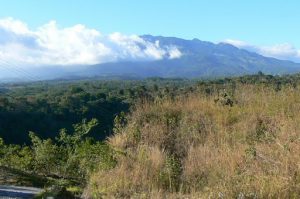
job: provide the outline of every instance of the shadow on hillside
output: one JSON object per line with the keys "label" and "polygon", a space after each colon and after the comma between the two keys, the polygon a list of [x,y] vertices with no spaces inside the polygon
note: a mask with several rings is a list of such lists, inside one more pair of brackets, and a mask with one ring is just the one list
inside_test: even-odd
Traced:
{"label": "shadow on hillside", "polygon": [[49,106],[48,104],[40,106],[34,105],[22,106],[10,108],[11,110],[7,107],[4,108],[0,107],[0,136],[4,139],[5,143],[24,144],[30,143],[28,132],[32,131],[42,138],[53,138],[57,136],[60,129],[64,128],[68,130],[72,130],[72,125],[81,122],[83,118],[88,120],[95,118],[99,120],[99,125],[88,135],[98,140],[103,140],[112,133],[114,118],[121,112],[127,112],[129,108],[129,104],[119,99],[113,99],[109,101],[102,101],[93,103],[86,105],[82,105],[74,107],[69,106],[63,107]]}
{"label": "shadow on hillside", "polygon": [[37,187],[42,188],[49,183],[49,180],[47,178],[40,176],[31,174],[15,169],[1,166],[0,169],[0,184],[4,185],[15,185],[20,186]]}

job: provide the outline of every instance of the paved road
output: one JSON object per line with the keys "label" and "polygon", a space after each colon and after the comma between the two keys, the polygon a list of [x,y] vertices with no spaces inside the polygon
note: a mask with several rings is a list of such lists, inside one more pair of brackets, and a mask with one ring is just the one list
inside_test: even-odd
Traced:
{"label": "paved road", "polygon": [[29,187],[8,186],[1,186],[0,184],[0,199],[30,199],[34,197],[34,196],[42,191],[42,189],[35,188]]}

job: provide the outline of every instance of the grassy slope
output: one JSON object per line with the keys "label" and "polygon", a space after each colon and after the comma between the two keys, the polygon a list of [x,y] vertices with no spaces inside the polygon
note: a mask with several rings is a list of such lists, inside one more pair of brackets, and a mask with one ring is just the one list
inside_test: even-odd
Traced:
{"label": "grassy slope", "polygon": [[233,98],[235,102],[233,107],[225,106],[215,102],[216,96],[206,96],[198,93],[187,97],[181,97],[174,101],[166,100],[152,104],[146,103],[138,105],[129,118],[126,126],[116,130],[117,134],[108,141],[110,145],[120,152],[117,158],[119,163],[114,169],[107,171],[101,171],[93,174],[86,190],[86,196],[97,198],[101,197],[108,198],[113,197],[122,198],[126,197],[147,198],[176,198],[181,197],[198,198],[217,197],[234,198],[243,196],[253,198],[298,198],[300,194],[300,158],[299,154],[300,146],[300,89],[286,88],[278,92],[271,88],[260,86],[243,85],[238,87]]}

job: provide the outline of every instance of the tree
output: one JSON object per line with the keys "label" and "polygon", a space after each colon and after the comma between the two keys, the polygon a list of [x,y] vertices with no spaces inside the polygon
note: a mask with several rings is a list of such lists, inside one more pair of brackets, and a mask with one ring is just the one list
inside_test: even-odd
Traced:
{"label": "tree", "polygon": [[52,173],[56,173],[56,168],[58,164],[59,155],[59,151],[58,147],[54,144],[52,140],[50,139],[43,140],[37,136],[36,135],[35,133],[31,132],[30,131],[29,135],[33,144],[32,147],[34,155],[34,166],[37,172],[42,173],[46,175],[50,175]]}

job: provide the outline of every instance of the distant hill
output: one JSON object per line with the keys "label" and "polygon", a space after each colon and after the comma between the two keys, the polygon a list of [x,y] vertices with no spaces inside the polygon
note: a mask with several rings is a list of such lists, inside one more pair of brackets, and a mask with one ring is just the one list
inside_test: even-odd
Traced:
{"label": "distant hill", "polygon": [[262,71],[263,73],[276,75],[283,74],[294,73],[300,71],[300,64],[289,61],[285,61],[262,56],[258,54],[241,49],[229,44],[223,43],[216,44],[196,39],[190,40],[186,40],[178,38],[146,35],[142,36],[142,38],[153,43],[159,41],[160,47],[176,46],[183,54],[179,59],[164,59],[157,61],[131,62],[121,62],[100,64],[91,66],[84,71],[81,72],[81,75],[93,76],[100,75],[127,75],[145,77],[157,76],[162,77],[185,77],[189,78],[204,77],[210,77],[233,76],[248,74],[253,74]]}
{"label": "distant hill", "polygon": [[182,54],[180,58],[170,59],[170,54],[161,60],[151,61],[122,61],[85,66],[79,65],[75,65],[67,67],[57,66],[29,67],[25,70],[21,69],[12,70],[7,74],[0,74],[0,82],[23,82],[58,79],[67,79],[69,80],[95,77],[109,79],[117,77],[123,79],[137,79],[151,77],[178,78],[212,78],[244,75],[249,74],[255,74],[260,71],[266,74],[276,75],[289,74],[300,72],[300,63],[295,63],[291,61],[285,61],[267,57],[246,50],[240,49],[232,45],[225,43],[215,44],[211,42],[202,41],[197,39],[188,40],[172,37],[153,36],[149,35],[143,35],[142,38],[146,41],[157,44],[159,43],[159,47],[167,52],[170,47],[176,47]]}

